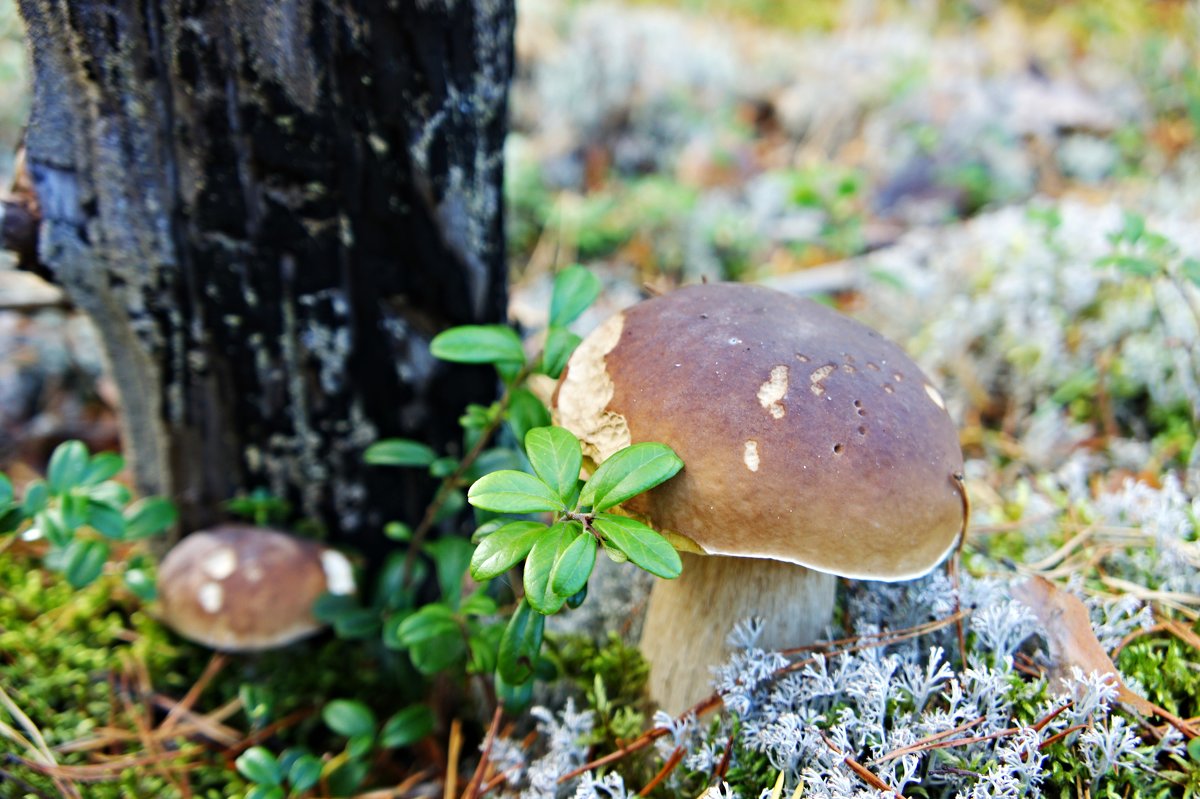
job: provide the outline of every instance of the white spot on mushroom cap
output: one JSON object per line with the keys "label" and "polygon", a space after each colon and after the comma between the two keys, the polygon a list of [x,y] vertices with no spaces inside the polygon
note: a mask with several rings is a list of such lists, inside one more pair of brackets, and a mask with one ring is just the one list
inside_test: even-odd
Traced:
{"label": "white spot on mushroom cap", "polygon": [[207,557],[202,565],[202,569],[205,575],[215,580],[223,580],[230,576],[237,568],[238,560],[236,551],[232,547],[224,546],[218,549]]}
{"label": "white spot on mushroom cap", "polygon": [[207,582],[200,586],[197,595],[197,600],[203,610],[208,613],[213,614],[219,612],[223,604],[224,593],[222,585],[217,582]]}
{"label": "white spot on mushroom cap", "polygon": [[772,368],[769,379],[760,386],[757,395],[758,400],[774,419],[784,418],[786,411],[781,401],[787,394],[789,369],[786,365],[778,365]]}
{"label": "white spot on mushroom cap", "polygon": [[624,324],[624,314],[617,314],[608,319],[582,342],[570,359],[568,369],[559,385],[554,416],[555,423],[570,430],[580,439],[584,454],[598,464],[631,443],[631,434],[624,417],[605,409],[613,396],[615,387],[606,370],[605,356],[615,348],[619,342]]}
{"label": "white spot on mushroom cap", "polygon": [[744,445],[744,450],[743,459],[746,466],[751,472],[757,472],[760,464],[760,459],[757,446],[757,441],[753,440],[747,440]]}
{"label": "white spot on mushroom cap", "polygon": [[927,394],[930,398],[940,409],[945,410],[945,403],[940,393],[936,388],[929,384],[925,384],[924,388]]}
{"label": "white spot on mushroom cap", "polygon": [[830,363],[815,370],[810,374],[810,389],[816,396],[821,396],[825,393],[825,389],[822,383],[828,376],[834,372],[836,367]]}
{"label": "white spot on mushroom cap", "polygon": [[329,593],[337,595],[353,594],[356,589],[352,568],[350,562],[342,553],[335,550],[328,549],[321,551],[320,558],[326,579],[327,589]]}

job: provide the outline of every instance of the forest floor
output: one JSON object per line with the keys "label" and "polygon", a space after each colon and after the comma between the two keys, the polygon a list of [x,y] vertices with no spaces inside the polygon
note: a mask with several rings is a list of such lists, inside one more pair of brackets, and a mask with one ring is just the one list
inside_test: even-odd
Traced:
{"label": "forest floor", "polygon": [[[700,0],[674,5],[522,0],[507,168],[513,321],[525,332],[545,327],[554,274],[578,262],[603,279],[601,299],[573,327],[580,334],[637,299],[703,280],[753,281],[827,302],[899,341],[938,387],[960,431],[972,508],[970,532],[953,565],[913,584],[841,583],[834,642],[816,654],[761,652],[743,627],[698,719],[663,719],[639,697],[646,672],[633,646],[647,582],[613,569],[597,575],[588,600],[548,646],[557,675],[538,687],[533,711],[503,721],[471,783],[489,714],[464,709],[414,746],[385,747],[386,728],[357,744],[323,709],[334,699],[366,703],[384,720],[411,701],[386,687],[387,671],[363,641],[325,636],[296,653],[229,662],[172,636],[114,571],[82,591],[37,564],[32,543],[4,537],[0,554],[0,796],[324,796],[339,767],[348,792],[381,797],[493,793],[527,797],[722,796],[1187,796],[1200,794],[1200,541],[1200,12],[1189,2],[772,2]],[[0,464],[19,490],[43,475],[52,448],[65,439],[83,439],[94,452],[117,447],[117,403],[87,322],[49,299],[37,310],[0,310]],[[21,107],[11,10],[0,26],[0,106]],[[299,791],[301,748],[320,760],[324,780]],[[614,750],[625,755],[558,786],[559,778]],[[239,758],[256,746],[275,758],[260,770]]]}

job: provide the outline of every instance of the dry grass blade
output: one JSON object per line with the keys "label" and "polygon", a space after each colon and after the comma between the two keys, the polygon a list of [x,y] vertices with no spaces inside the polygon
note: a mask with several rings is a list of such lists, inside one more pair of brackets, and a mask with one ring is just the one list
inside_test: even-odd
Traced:
{"label": "dry grass blade", "polygon": [[980,716],[972,720],[948,730],[933,734],[904,747],[899,748],[871,761],[868,765],[877,765],[913,752],[922,751],[927,744],[941,740],[949,736],[964,731],[981,723],[986,720],[986,716]]}
{"label": "dry grass blade", "polygon": [[637,796],[642,797],[648,796],[651,791],[665,780],[677,766],[685,754],[685,750],[682,746],[678,746],[670,755],[658,773],[638,792]]}
{"label": "dry grass blade", "polygon": [[495,710],[481,750],[479,762],[463,794],[463,799],[476,799],[489,761],[489,757],[499,726],[503,712],[503,707],[498,705]]}
{"label": "dry grass blade", "polygon": [[842,752],[824,733],[820,732],[821,737],[828,747],[836,754],[843,757],[843,763],[861,779],[869,785],[877,790],[890,793],[899,799],[906,799],[906,797],[896,789],[888,784],[864,766],[851,757]]}
{"label": "dry grass blade", "polygon": [[181,700],[170,710],[160,726],[162,733],[167,734],[182,716],[189,711],[199,697],[228,661],[228,656],[217,651],[211,657],[203,672]]}
{"label": "dry grass blade", "polygon": [[463,738],[462,733],[461,720],[456,718],[452,721],[449,738],[447,763],[443,794],[444,799],[456,799],[457,791],[457,778]]}
{"label": "dry grass blade", "polygon": [[[57,768],[57,761],[38,727],[11,698],[1,685],[0,687],[0,702],[10,715],[29,735],[28,739],[6,724],[0,729],[6,737],[21,743],[26,750],[36,757],[36,762],[47,768]],[[62,795],[71,799],[80,799],[81,795],[77,787],[72,784],[70,778],[49,774]]]}

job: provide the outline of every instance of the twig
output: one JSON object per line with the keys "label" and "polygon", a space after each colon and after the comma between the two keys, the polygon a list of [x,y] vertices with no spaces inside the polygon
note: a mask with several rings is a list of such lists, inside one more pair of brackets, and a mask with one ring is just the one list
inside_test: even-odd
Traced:
{"label": "twig", "polygon": [[930,735],[910,745],[896,749],[874,760],[870,761],[869,765],[875,765],[883,763],[910,753],[922,750],[925,744],[937,741],[957,733],[962,732],[986,720],[986,716],[981,716],[950,729]]}
{"label": "twig", "polygon": [[448,747],[448,754],[443,794],[443,799],[455,799],[457,792],[457,775],[461,753],[463,737],[460,719],[455,718],[451,725]]}
{"label": "twig", "polygon": [[488,763],[488,759],[503,713],[503,707],[498,705],[495,710],[484,741],[479,762],[463,794],[463,799],[477,799],[479,789]]}
{"label": "twig", "polygon": [[220,652],[214,652],[204,670],[182,699],[170,710],[160,726],[160,731],[165,735],[171,730],[182,716],[189,711],[199,697],[228,661],[228,656]]}
{"label": "twig", "polygon": [[843,763],[865,782],[875,789],[891,793],[898,799],[907,799],[898,790],[888,784],[864,766],[851,757],[843,753],[822,731],[818,733],[829,748],[836,754],[843,757]]}
{"label": "twig", "polygon": [[664,764],[663,768],[636,794],[640,797],[646,797],[649,793],[669,776],[682,759],[685,753],[685,748],[681,745],[676,747]]}
{"label": "twig", "polygon": [[281,729],[291,726],[307,718],[315,713],[314,708],[301,708],[265,726],[261,729],[248,735],[236,744],[223,751],[225,757],[232,759],[255,744],[272,736]]}

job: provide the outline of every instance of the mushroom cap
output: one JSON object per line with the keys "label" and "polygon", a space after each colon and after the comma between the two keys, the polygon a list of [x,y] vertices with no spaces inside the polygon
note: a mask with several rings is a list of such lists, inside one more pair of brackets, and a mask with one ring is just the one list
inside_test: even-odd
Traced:
{"label": "mushroom cap", "polygon": [[648,521],[680,547],[704,553],[781,560],[846,577],[883,580],[910,579],[928,572],[947,555],[963,527],[966,505],[960,481],[963,463],[956,430],[936,389],[903,350],[873,330],[819,304],[762,287],[728,283],[691,286],[640,303],[610,318],[582,342],[568,363],[555,395],[555,421],[580,437],[586,455],[597,464],[630,442],[657,441],[673,447],[686,466],[675,478],[625,504],[625,510]]}
{"label": "mushroom cap", "polygon": [[343,554],[314,542],[270,529],[245,525],[228,525],[189,534],[166,555],[160,566],[157,583],[163,621],[184,637],[213,648],[228,651],[251,651],[280,647],[311,634],[324,626],[312,616],[311,606],[322,593],[349,594],[355,590],[351,566]]}

